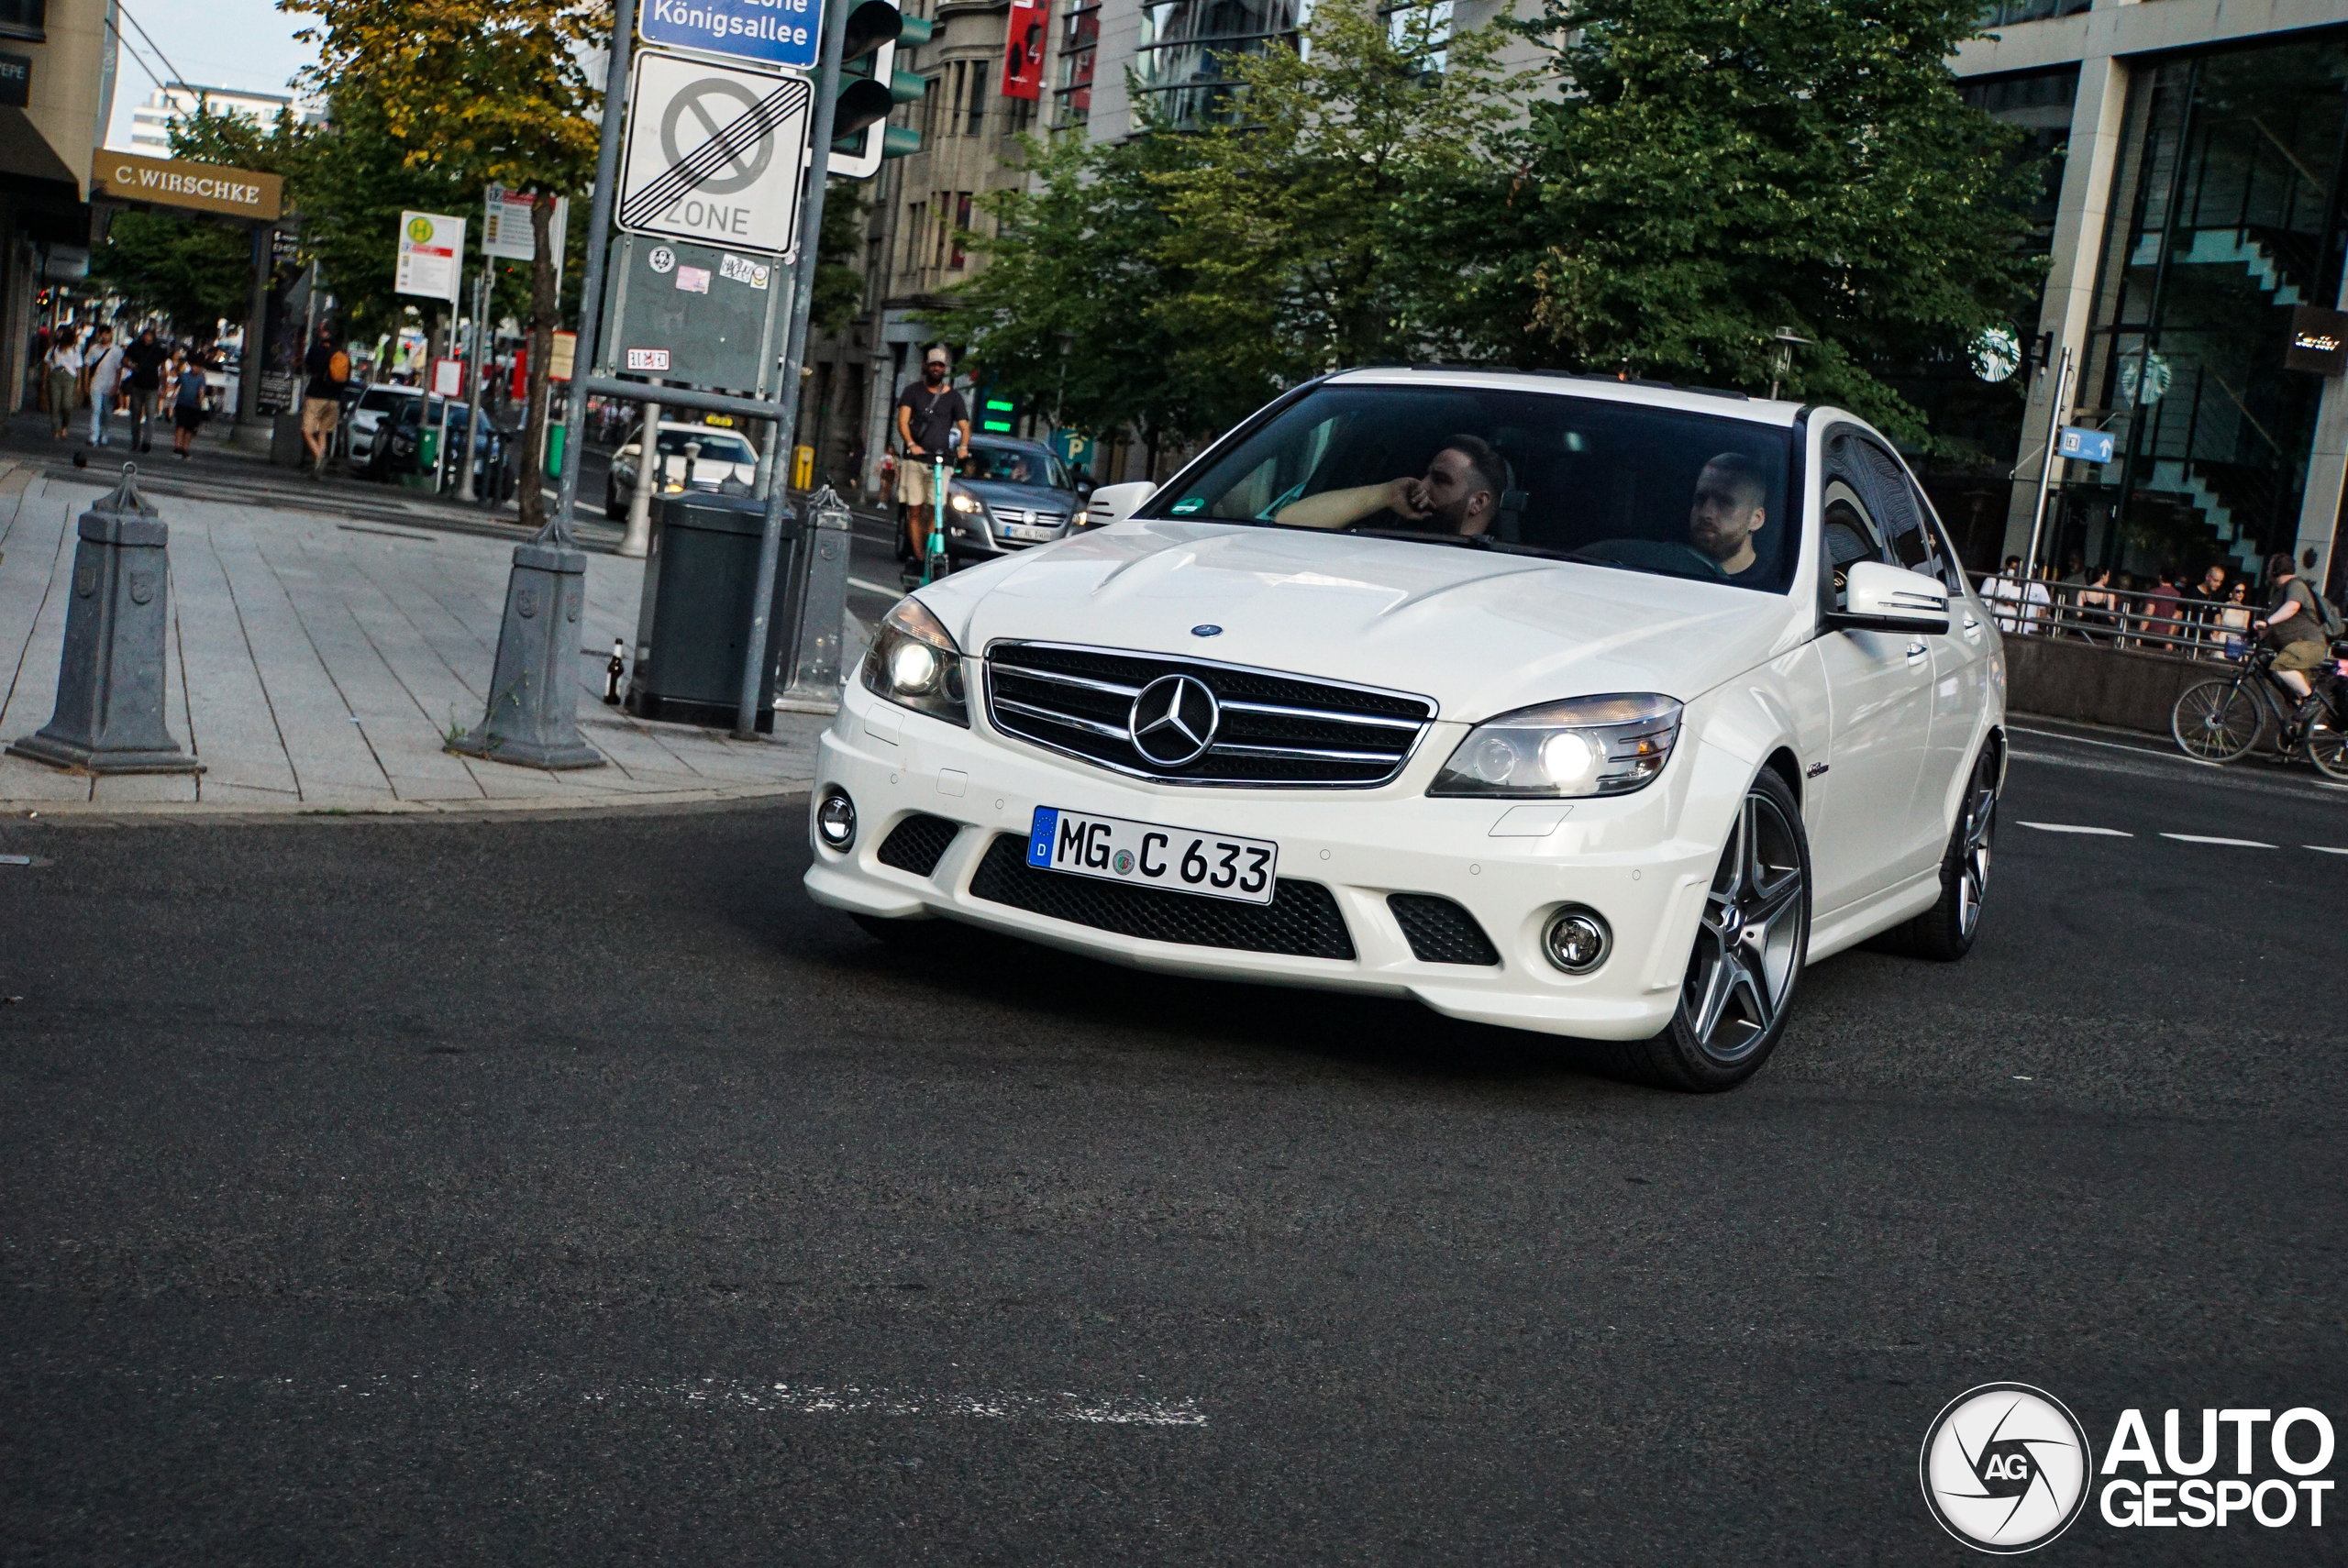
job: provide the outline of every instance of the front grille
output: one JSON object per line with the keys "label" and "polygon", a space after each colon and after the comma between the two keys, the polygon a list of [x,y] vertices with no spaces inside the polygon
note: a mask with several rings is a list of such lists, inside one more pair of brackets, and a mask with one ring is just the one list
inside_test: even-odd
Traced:
{"label": "front grille", "polygon": [[1066,922],[1135,938],[1185,944],[1347,961],[1357,955],[1333,895],[1321,884],[1279,878],[1271,904],[1256,905],[1165,889],[1135,887],[1033,867],[1025,860],[1027,840],[1022,835],[998,834],[991,844],[969,886],[970,896]]}
{"label": "front grille", "polygon": [[1440,896],[1400,893],[1389,895],[1388,903],[1415,957],[1421,962],[1484,966],[1498,965],[1501,956],[1471,913],[1456,902]]}
{"label": "front grille", "polygon": [[883,842],[875,856],[880,863],[921,877],[929,877],[959,831],[959,824],[934,815],[918,812],[901,821]]}
{"label": "front grille", "polygon": [[1049,527],[1061,525],[1068,521],[1069,513],[1004,506],[990,506],[990,512],[1001,523],[1028,526]]}
{"label": "front grille", "polygon": [[[1384,783],[1400,772],[1436,712],[1425,698],[1282,674],[1153,655],[1036,643],[999,642],[988,649],[987,694],[989,719],[998,730],[1123,773],[1174,783],[1268,787],[1367,788]],[[1172,673],[1192,676],[1215,694],[1221,722],[1206,754],[1180,767],[1166,767],[1142,756],[1127,727],[1135,698],[1152,681]]]}

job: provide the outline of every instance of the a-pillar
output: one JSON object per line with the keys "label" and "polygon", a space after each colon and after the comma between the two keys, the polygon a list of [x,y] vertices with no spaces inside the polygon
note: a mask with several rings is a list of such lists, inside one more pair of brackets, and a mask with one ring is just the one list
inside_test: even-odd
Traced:
{"label": "a-pillar", "polygon": [[[2038,331],[2052,346],[2040,363],[2024,413],[2002,556],[2022,554],[2029,547],[2042,460],[2051,421],[2062,413],[2054,407],[2063,348],[2068,348],[2084,372],[2099,268],[2112,219],[2110,202],[2123,127],[2128,83],[2128,67],[2118,58],[2101,55],[2081,61]],[[2086,399],[2075,378],[2074,407]]]}

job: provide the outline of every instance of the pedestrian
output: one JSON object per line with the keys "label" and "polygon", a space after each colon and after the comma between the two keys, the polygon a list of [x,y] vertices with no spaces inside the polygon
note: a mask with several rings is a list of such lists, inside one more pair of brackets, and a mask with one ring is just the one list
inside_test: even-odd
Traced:
{"label": "pedestrian", "polygon": [[963,399],[951,384],[950,359],[944,346],[936,346],[926,351],[922,381],[908,384],[897,401],[895,425],[904,457],[899,467],[897,491],[903,519],[903,546],[911,550],[907,558],[919,561],[926,552],[929,529],[927,512],[940,498],[932,495],[933,466],[937,456],[950,452],[955,458],[967,458],[969,415]]}
{"label": "pedestrian", "polygon": [[2224,655],[2228,659],[2239,662],[2245,657],[2249,644],[2249,629],[2254,617],[2245,599],[2249,586],[2246,580],[2237,579],[2229,589],[2225,601],[2216,613]]}
{"label": "pedestrian", "polygon": [[348,354],[335,345],[330,326],[321,322],[312,345],[305,355],[303,367],[306,376],[302,414],[302,434],[312,458],[314,480],[324,478],[342,410],[341,392],[350,372]]}
{"label": "pedestrian", "polygon": [[124,358],[124,347],[115,342],[112,327],[100,326],[84,350],[86,391],[90,404],[89,446],[101,447],[107,445],[106,425],[121,381]]}
{"label": "pedestrian", "polygon": [[52,424],[52,439],[63,439],[68,436],[72,413],[81,379],[83,360],[70,326],[56,331],[47,358],[45,376],[49,409]]}
{"label": "pedestrian", "polygon": [[2222,564],[2211,563],[2195,585],[2184,591],[2185,616],[2194,628],[2191,646],[2198,653],[2210,646],[2216,639],[2219,613],[2226,599],[2227,570]]}
{"label": "pedestrian", "polygon": [[2087,574],[2085,586],[2078,591],[2080,634],[2085,640],[2116,639],[2118,597],[2110,588],[2112,574],[2110,567],[2101,567]]}
{"label": "pedestrian", "polygon": [[2154,584],[2144,595],[2144,605],[2149,630],[2157,635],[2149,639],[2146,646],[2164,650],[2173,650],[2176,644],[2169,637],[2156,634],[2174,634],[2180,623],[2179,608],[2181,596],[2174,580],[2177,574],[2174,566],[2163,565],[2156,573]]}
{"label": "pedestrian", "polygon": [[1993,612],[2000,630],[2007,635],[2036,635],[2051,602],[2045,583],[2025,578],[2020,555],[2006,557],[2002,572],[1989,580],[1988,597],[1995,603],[2007,606]]}
{"label": "pedestrian", "polygon": [[172,382],[173,444],[176,456],[183,461],[189,457],[194,436],[204,422],[206,384],[204,368],[196,357],[191,354],[181,361]]}
{"label": "pedestrian", "polygon": [[125,351],[126,381],[130,414],[130,445],[135,451],[145,453],[152,448],[149,425],[157,414],[167,350],[158,340],[152,326],[144,327]]}

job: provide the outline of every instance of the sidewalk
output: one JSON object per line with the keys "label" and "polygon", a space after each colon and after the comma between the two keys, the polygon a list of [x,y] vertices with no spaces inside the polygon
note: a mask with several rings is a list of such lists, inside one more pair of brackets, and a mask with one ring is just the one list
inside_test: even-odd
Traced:
{"label": "sidewalk", "polygon": [[[516,528],[485,530],[344,514],[332,490],[309,512],[275,494],[259,503],[197,498],[187,485],[158,484],[149,497],[172,532],[168,720],[174,734],[207,768],[201,776],[76,777],[24,758],[0,756],[0,811],[417,811],[598,807],[732,799],[793,792],[809,782],[822,717],[778,712],[774,735],[747,744],[697,726],[637,722],[600,701],[613,638],[634,634],[643,563],[590,549],[579,666],[581,732],[611,766],[557,774],[457,756],[441,748],[449,729],[471,729],[483,712]],[[122,458],[61,480],[51,464],[0,456],[0,745],[40,728],[52,713],[73,556],[74,520],[111,487]]]}

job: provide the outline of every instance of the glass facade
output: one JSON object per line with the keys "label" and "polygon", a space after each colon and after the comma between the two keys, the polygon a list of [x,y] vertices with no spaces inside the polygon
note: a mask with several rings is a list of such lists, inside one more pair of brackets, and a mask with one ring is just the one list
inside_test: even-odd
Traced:
{"label": "glass facade", "polygon": [[1098,53],[1100,0],[1074,6],[1065,16],[1058,56],[1052,125],[1057,128],[1080,127],[1089,122],[1094,71]]}
{"label": "glass facade", "polygon": [[[1972,360],[1934,363],[1885,379],[1924,415],[1937,443],[1930,455],[1908,454],[1966,564],[1978,570],[1994,567],[2005,534],[2011,475],[2017,466],[2025,404],[2032,380],[2041,297],[2034,292],[2014,302],[2006,352],[1984,353]],[[1959,89],[1966,102],[2025,133],[2021,157],[2043,160],[2044,181],[2031,212],[2032,230],[2022,248],[2042,257],[2050,251],[2078,76],[2076,64],[2049,71],[1966,81]]]}
{"label": "glass facade", "polygon": [[1986,28],[2047,19],[2086,12],[2091,8],[2091,0],[1993,0],[1980,10],[1980,25]]}
{"label": "glass facade", "polygon": [[2093,320],[2076,398],[2080,422],[2114,432],[2118,456],[2101,469],[2070,463],[2054,520],[2056,553],[2141,575],[2168,565],[2193,574],[2213,560],[2249,566],[2268,550],[2288,549],[2297,536],[2323,379],[2283,367],[2293,305],[2333,304],[2340,287],[2342,142],[2348,127],[2348,31],[2298,35],[2247,49],[2179,58],[2138,69],[2131,84]]}
{"label": "glass facade", "polygon": [[1154,110],[1175,127],[1191,127],[1217,122],[1227,116],[1234,85],[1227,62],[1235,56],[1260,51],[1272,39],[1291,36],[1301,24],[1301,0],[1157,0],[1143,6],[1135,79],[1140,91],[1153,100]]}

